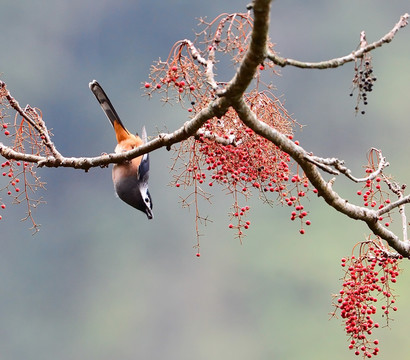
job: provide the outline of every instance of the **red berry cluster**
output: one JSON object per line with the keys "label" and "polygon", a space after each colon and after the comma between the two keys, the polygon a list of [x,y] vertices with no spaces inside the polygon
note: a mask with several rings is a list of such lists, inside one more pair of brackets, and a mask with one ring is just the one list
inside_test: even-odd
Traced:
{"label": "red berry cluster", "polygon": [[[148,97],[158,93],[163,95],[162,100],[167,103],[177,102],[189,112],[194,113],[206,106],[214,98],[216,89],[222,89],[227,83],[223,81],[217,82],[216,65],[221,66],[224,62],[218,60],[217,56],[229,58],[229,62],[238,64],[242,61],[248,47],[253,24],[253,20],[250,13],[234,13],[232,14],[222,14],[209,22],[204,19],[200,19],[201,30],[197,32],[195,40],[191,41],[186,39],[176,42],[171,49],[167,61],[158,60],[152,65],[148,81],[142,84]],[[274,69],[273,61],[259,66],[256,75],[258,85],[262,83],[260,77],[261,72],[267,68]],[[271,52],[274,46],[270,41],[267,46]]]}
{"label": "red berry cluster", "polygon": [[[241,194],[246,199],[254,190],[258,191],[264,201],[271,203],[277,202],[292,207],[291,220],[299,219],[301,223],[300,233],[305,234],[304,225],[311,225],[310,220],[305,220],[308,214],[301,202],[309,190],[309,184],[305,176],[298,173],[292,173],[291,157],[269,141],[261,137],[242,123],[233,109],[220,118],[208,120],[204,125],[200,136],[183,143],[178,151],[178,159],[184,164],[183,171],[180,167],[174,166],[177,170],[175,184],[178,188],[183,182],[184,188],[206,183],[212,188],[216,183],[226,188],[228,192],[234,195],[234,204],[232,212],[230,212],[231,220],[235,220],[235,225],[231,222],[228,227],[236,230],[239,238],[243,235],[243,231],[249,228],[250,222],[242,219],[248,213],[249,207],[238,205],[237,195]],[[293,121],[278,101],[272,99],[272,94],[254,91],[247,95],[246,99],[259,119],[284,134],[290,139],[293,139]]]}
{"label": "red berry cluster", "polygon": [[[12,199],[12,203],[18,204],[24,201],[27,205],[27,211],[26,216],[22,220],[30,219],[32,225],[31,229],[36,233],[39,229],[40,225],[36,223],[33,217],[33,209],[37,207],[39,204],[44,203],[41,197],[33,197],[33,194],[41,188],[44,188],[45,183],[41,181],[34,171],[34,165],[27,162],[23,162],[12,160],[8,160],[1,164],[1,173],[2,177],[7,178],[6,183],[0,190],[5,192]],[[6,204],[3,203],[0,198],[0,209],[6,209]],[[0,215],[0,220],[2,219],[2,215]]]}
{"label": "red berry cluster", "polygon": [[[207,170],[212,172],[212,181],[226,184],[229,183],[240,184],[242,192],[246,192],[249,187],[260,189],[265,189],[272,188],[277,192],[282,191],[287,187],[281,183],[289,181],[289,167],[290,157],[270,142],[254,133],[251,129],[247,128],[239,122],[236,114],[232,109],[228,113],[219,120],[209,120],[204,127],[204,134],[197,140],[200,144],[199,150],[203,155]],[[213,139],[213,135],[223,139],[232,139],[232,144],[228,145],[221,144]],[[291,123],[288,123],[287,131],[292,132]],[[208,134],[211,138],[206,138]]]}
{"label": "red berry cluster", "polygon": [[[23,184],[23,190],[21,190],[20,185],[20,176],[26,179],[25,173],[30,164],[26,162],[22,163],[20,161],[8,160],[1,164],[1,173],[2,177],[7,178],[6,183],[0,190],[1,191],[5,191],[8,196],[12,197],[14,203],[18,203],[21,201],[20,198],[21,196],[25,196],[25,187]],[[6,209],[6,204],[2,202],[0,197],[0,209]],[[0,220],[2,219],[2,215],[0,215]]]}
{"label": "red berry cluster", "polygon": [[[382,209],[387,205],[391,203],[389,192],[383,189],[383,183],[389,187],[389,180],[384,174],[380,174],[380,175],[367,180],[364,185],[361,189],[357,191],[357,195],[362,197],[364,206],[375,209]],[[392,221],[392,217],[387,213],[387,218],[379,217],[378,221],[384,221],[384,226],[389,227]],[[377,165],[370,163],[367,167],[365,171],[367,175],[369,175],[376,171]],[[373,154],[370,154],[369,159],[372,159]]]}
{"label": "red berry cluster", "polygon": [[9,130],[8,129],[8,125],[7,123],[3,123],[1,126],[1,129],[4,130],[4,135],[9,136],[10,134]]}
{"label": "red berry cluster", "polygon": [[[34,232],[38,231],[39,226],[35,221],[33,217],[33,211],[39,204],[44,202],[41,197],[33,196],[33,194],[45,185],[36,174],[34,165],[24,161],[12,160],[7,160],[0,164],[0,171],[1,177],[5,180],[0,186],[0,190],[7,194],[15,204],[26,203],[27,207],[26,217],[21,220],[29,219],[32,223]],[[37,131],[33,126],[22,118],[16,116],[13,125],[4,121],[5,118],[0,107],[0,128],[3,132],[12,149],[21,153],[25,153],[49,155],[49,150],[44,143],[44,136]],[[24,110],[39,126],[40,128],[44,129],[40,111],[27,106]],[[6,205],[0,197],[0,209],[6,209]],[[4,98],[1,98],[2,93],[0,91],[0,105]],[[0,215],[1,220],[3,215]]]}
{"label": "red berry cluster", "polygon": [[396,283],[397,276],[399,275],[399,261],[402,257],[396,254],[391,254],[379,243],[370,240],[360,244],[360,252],[358,257],[342,258],[341,265],[345,270],[345,274],[342,287],[338,295],[334,295],[337,299],[334,305],[336,308],[334,314],[339,311],[345,326],[345,331],[349,338],[349,349],[354,350],[356,356],[362,354],[363,358],[370,358],[379,354],[378,340],[371,340],[370,337],[375,329],[379,328],[379,323],[375,322],[373,317],[378,310],[377,305],[382,301],[380,308],[388,323],[390,311],[397,311],[395,304],[395,299],[390,287],[391,283]]}
{"label": "red berry cluster", "polygon": [[[19,189],[18,185],[21,181],[15,173],[13,169],[21,166],[21,162],[19,161],[13,161],[7,160],[7,161],[1,164],[2,174],[3,177],[5,177],[9,178],[9,183],[16,193],[20,192],[20,187]],[[24,161],[23,168],[26,169],[29,164],[25,162]],[[12,193],[9,188],[7,194],[9,195],[13,194]]]}
{"label": "red berry cluster", "polygon": [[239,238],[241,242],[242,240],[243,234],[243,230],[248,230],[251,224],[252,223],[248,220],[246,221],[242,218],[248,214],[246,213],[250,210],[250,206],[246,206],[240,207],[236,201],[233,206],[233,210],[230,214],[231,218],[236,220],[236,224],[231,223],[228,225],[229,229],[236,229],[237,233],[237,238]]}
{"label": "red berry cluster", "polygon": [[186,56],[181,54],[181,58],[179,62],[179,67],[174,64],[170,64],[163,68],[160,67],[150,81],[144,83],[147,95],[152,96],[154,92],[157,92],[165,94],[164,99],[165,102],[171,102],[174,97],[171,92],[176,93],[175,99],[183,106],[185,106],[182,100],[187,98],[189,102],[188,109],[189,112],[193,112],[196,99],[203,95],[200,89],[205,86],[206,82],[199,74],[192,76],[192,64]]}
{"label": "red berry cluster", "polygon": [[[306,218],[308,214],[301,202],[309,190],[309,183],[303,174],[293,170],[290,156],[243,124],[234,110],[230,109],[223,117],[208,120],[199,131],[197,137],[180,143],[173,168],[176,187],[193,188],[192,192],[182,201],[184,206],[191,203],[194,197],[196,208],[198,195],[209,200],[210,196],[203,188],[203,184],[213,187],[219,185],[225,188],[234,198],[233,208],[230,213],[230,221],[229,228],[235,229],[237,237],[241,238],[245,230],[249,228],[251,222],[243,218],[248,214],[249,207],[239,204],[238,195],[242,195],[246,200],[253,190],[258,191],[262,199],[269,204],[278,203],[292,207],[291,220],[301,220],[300,234],[305,232],[304,225],[310,225],[310,221]],[[204,19],[199,20],[205,30],[197,32],[196,41],[182,40],[174,45],[167,60],[157,62],[152,66],[149,80],[143,84],[145,92],[148,96],[158,93],[163,95],[163,101],[167,103],[176,101],[193,116],[215,99],[217,89],[222,90],[227,83],[216,81],[216,55],[226,55],[235,63],[240,63],[247,50],[253,23],[249,13],[244,14],[225,14],[208,23]],[[258,119],[293,140],[293,128],[296,123],[290,116],[277,98],[269,91],[262,91],[261,71],[274,66],[270,61],[268,64],[260,64],[256,73],[255,89],[245,95],[245,100]],[[273,52],[273,44],[267,45]]]}

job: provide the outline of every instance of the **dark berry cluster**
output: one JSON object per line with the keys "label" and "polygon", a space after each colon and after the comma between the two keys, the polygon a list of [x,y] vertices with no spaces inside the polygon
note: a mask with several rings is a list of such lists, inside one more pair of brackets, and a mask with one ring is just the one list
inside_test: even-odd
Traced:
{"label": "dark berry cluster", "polygon": [[[356,356],[362,354],[363,358],[370,358],[379,354],[378,340],[369,339],[374,330],[380,327],[379,323],[375,322],[373,316],[380,310],[388,323],[391,311],[397,311],[394,296],[390,287],[392,283],[396,283],[399,272],[399,261],[401,257],[396,254],[390,254],[386,248],[379,242],[369,240],[359,245],[359,257],[343,258],[341,264],[345,271],[342,288],[336,298],[334,305],[336,309],[334,313],[339,312],[343,320],[345,331],[349,338],[349,349],[354,350]],[[378,308],[379,303],[383,304]]]}
{"label": "dark berry cluster", "polygon": [[374,83],[377,79],[373,73],[373,69],[370,54],[366,53],[360,60],[356,61],[354,70],[355,74],[352,83],[352,91],[349,96],[353,96],[354,90],[358,90],[357,100],[355,108],[356,113],[361,112],[361,114],[365,114],[365,110],[360,111],[360,102],[364,105],[368,105],[368,93],[372,91]]}

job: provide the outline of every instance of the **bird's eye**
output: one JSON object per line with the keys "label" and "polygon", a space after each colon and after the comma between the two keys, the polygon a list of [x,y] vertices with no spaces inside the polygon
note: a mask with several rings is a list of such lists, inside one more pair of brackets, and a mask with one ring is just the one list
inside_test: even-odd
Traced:
{"label": "bird's eye", "polygon": [[149,198],[147,196],[145,199],[146,204],[147,203],[149,203]]}

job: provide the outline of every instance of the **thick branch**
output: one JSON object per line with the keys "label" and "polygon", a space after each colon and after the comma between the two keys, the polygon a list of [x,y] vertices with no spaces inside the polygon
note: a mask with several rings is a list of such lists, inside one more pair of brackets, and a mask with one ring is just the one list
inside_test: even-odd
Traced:
{"label": "thick branch", "polygon": [[209,119],[215,116],[220,117],[227,111],[228,107],[226,99],[220,98],[209,104],[209,106],[201,111],[192,119],[186,122],[183,126],[172,133],[168,134],[160,134],[158,137],[139,147],[130,151],[118,154],[108,154],[95,157],[79,157],[81,158],[59,156],[58,158],[53,156],[42,156],[29,154],[18,152],[0,142],[0,154],[7,159],[13,159],[36,163],[40,167],[69,167],[86,170],[92,167],[106,166],[112,163],[120,163],[132,159],[149,152],[165,147],[169,148],[173,144],[178,143],[192,136],[196,135],[201,126]]}
{"label": "thick branch", "polygon": [[[263,122],[259,121],[256,116],[250,109],[243,99],[239,99],[234,105],[234,108],[243,122],[256,133],[272,142],[282,150],[289,154],[301,167],[311,183],[318,191],[318,195],[322,197],[329,205],[339,212],[344,214],[353,219],[365,222],[375,235],[379,236],[384,239],[397,251],[405,257],[410,257],[410,243],[406,238],[403,242],[392,232],[383,226],[378,220],[379,215],[383,210],[376,211],[349,203],[348,200],[341,198],[332,188],[332,182],[327,182],[320,173],[316,165],[306,159],[310,156],[302,147],[297,145],[285,136]],[[396,202],[397,206],[405,202]]]}
{"label": "thick branch", "polygon": [[254,24],[249,48],[238,70],[233,78],[229,83],[226,89],[218,95],[229,97],[232,99],[242,97],[247,88],[253,79],[259,65],[265,60],[265,51],[267,44],[270,16],[270,4],[272,0],[259,0],[254,2],[253,6],[254,16]]}

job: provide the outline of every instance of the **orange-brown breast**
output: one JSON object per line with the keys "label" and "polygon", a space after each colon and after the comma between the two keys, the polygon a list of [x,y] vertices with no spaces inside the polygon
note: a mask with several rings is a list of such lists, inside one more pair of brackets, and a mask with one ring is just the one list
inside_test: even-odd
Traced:
{"label": "orange-brown breast", "polygon": [[[116,126],[117,124],[115,122],[114,127],[116,134],[118,143],[115,149],[115,153],[120,153],[128,151],[133,149],[143,144],[143,142],[141,138],[130,133],[120,125]],[[120,178],[126,176],[138,176],[138,169],[142,159],[142,156],[138,156],[140,157],[135,158],[128,162],[121,164],[116,164],[114,165],[112,174],[114,183]]]}

